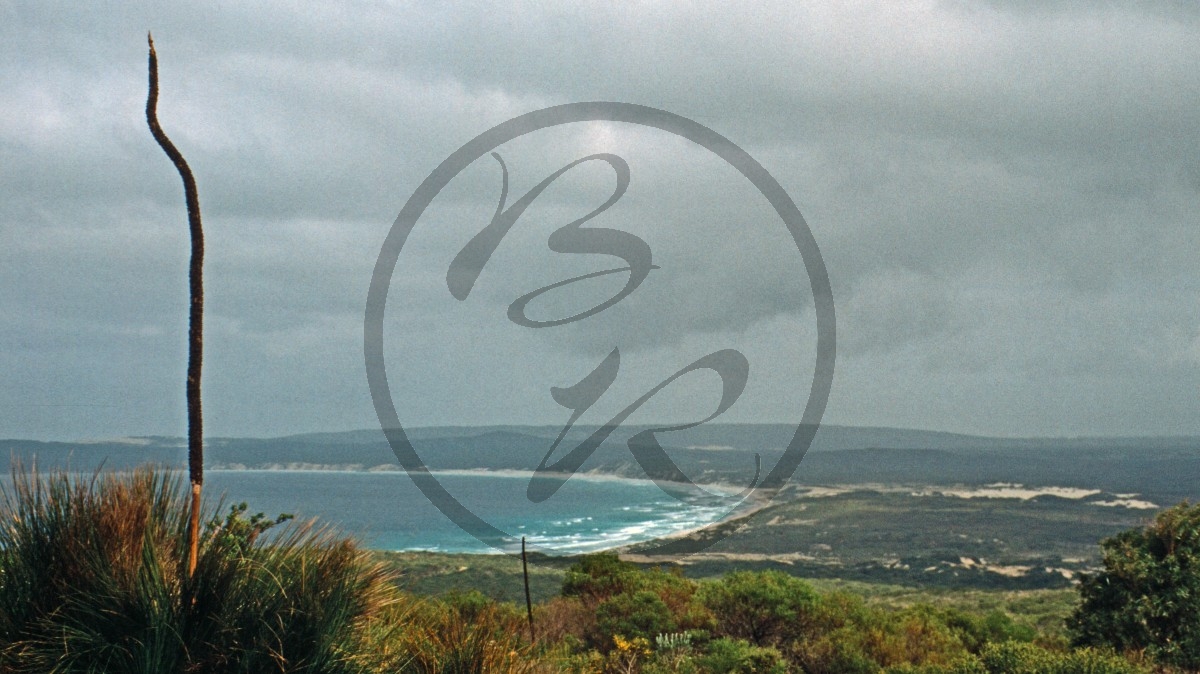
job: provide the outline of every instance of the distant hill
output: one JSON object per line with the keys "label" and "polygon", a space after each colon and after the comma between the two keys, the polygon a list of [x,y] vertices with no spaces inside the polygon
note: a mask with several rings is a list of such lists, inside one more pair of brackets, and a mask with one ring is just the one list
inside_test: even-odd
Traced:
{"label": "distant hill", "polygon": [[[1151,495],[1166,501],[1197,496],[1196,484],[1200,477],[1200,437],[1106,438],[994,438],[917,430],[824,425],[792,481],[801,484],[863,483],[938,484],[982,484],[997,482],[1084,487]],[[286,469],[291,468],[400,469],[380,429],[269,438],[209,438],[206,444],[206,465],[213,469]],[[660,441],[683,471],[697,481],[747,483],[754,471],[753,453],[761,454],[764,471],[773,466],[794,434],[796,427],[774,424],[712,424],[660,435]],[[406,433],[430,469],[534,469],[560,430],[550,426],[418,427]],[[187,456],[182,438],[142,437],[69,443],[0,439],[0,457],[12,463],[90,471],[101,466],[120,469],[147,462],[183,468]],[[584,470],[644,478],[624,443],[630,436],[648,427],[620,427],[583,466]],[[592,433],[596,427],[575,427],[555,455],[561,455]]]}

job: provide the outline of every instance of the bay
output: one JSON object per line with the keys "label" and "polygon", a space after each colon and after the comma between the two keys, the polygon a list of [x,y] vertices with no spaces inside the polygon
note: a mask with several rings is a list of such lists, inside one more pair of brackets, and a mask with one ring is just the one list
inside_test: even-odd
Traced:
{"label": "bay", "polygon": [[[461,504],[488,523],[512,536],[506,542],[519,546],[520,536],[526,536],[532,549],[552,554],[577,554],[593,552],[679,533],[715,522],[730,512],[729,500],[668,494],[650,481],[575,475],[549,500],[536,505],[526,497],[528,474],[433,472],[434,476]],[[259,470],[206,471],[205,499],[214,502],[223,495],[226,506],[246,501],[250,513],[263,512],[270,517],[286,512],[302,519],[315,517],[375,549],[478,553],[494,553],[500,551],[472,537],[443,515],[402,472]]]}

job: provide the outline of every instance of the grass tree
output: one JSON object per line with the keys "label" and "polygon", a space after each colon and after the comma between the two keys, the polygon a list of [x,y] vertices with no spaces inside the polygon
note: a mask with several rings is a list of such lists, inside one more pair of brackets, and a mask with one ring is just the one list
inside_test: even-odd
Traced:
{"label": "grass tree", "polygon": [[146,109],[147,122],[154,138],[173,163],[183,180],[187,213],[191,240],[191,254],[189,270],[189,287],[190,293],[188,362],[186,380],[186,400],[188,419],[188,464],[191,489],[190,516],[188,531],[188,573],[193,573],[197,563],[203,474],[203,440],[201,390],[201,380],[203,341],[203,272],[204,240],[198,194],[195,179],[184,157],[163,131],[158,121],[156,111],[158,92],[157,58],[152,38],[148,33],[149,61],[149,88]]}

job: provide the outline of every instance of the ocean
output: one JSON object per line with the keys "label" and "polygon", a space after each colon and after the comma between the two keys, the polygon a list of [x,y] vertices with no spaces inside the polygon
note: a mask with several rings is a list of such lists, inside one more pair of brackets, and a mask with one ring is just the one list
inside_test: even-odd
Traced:
{"label": "ocean", "polygon": [[[526,498],[528,475],[434,472],[436,479],[462,504],[491,525],[511,535],[516,545],[524,535],[532,550],[553,554],[576,554],[593,552],[670,535],[715,522],[728,514],[733,503],[723,498],[670,496],[651,481],[575,475],[551,498],[537,505]],[[315,517],[375,549],[469,553],[494,553],[499,551],[473,537],[440,513],[403,472],[243,470],[229,471],[214,470],[205,472],[205,501],[214,502],[224,494],[226,513],[229,505],[245,501],[251,514],[261,512],[271,517],[289,512],[299,518]]]}

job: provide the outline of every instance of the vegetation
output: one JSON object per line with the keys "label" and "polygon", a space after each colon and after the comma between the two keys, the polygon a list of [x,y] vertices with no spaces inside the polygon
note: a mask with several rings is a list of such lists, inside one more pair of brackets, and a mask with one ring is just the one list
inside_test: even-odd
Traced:
{"label": "vegetation", "polygon": [[[476,591],[496,601],[518,603],[523,602],[523,592],[521,570],[509,556],[448,553],[377,551],[375,556],[395,573],[397,586],[415,595],[435,596]],[[535,603],[542,603],[560,595],[565,572],[574,560],[567,558],[549,558],[531,553],[530,580],[532,598]]]}
{"label": "vegetation", "polygon": [[[425,597],[407,592],[387,561],[308,523],[248,514],[245,504],[208,510],[195,572],[187,574],[187,500],[180,475],[147,469],[80,477],[17,473],[0,515],[0,672],[293,672],[365,674],[483,672],[770,673],[845,674],[1140,674],[1187,671],[1192,588],[1198,509],[1185,504],[1165,512],[1149,527],[1105,541],[1106,572],[1085,579],[1071,622],[1072,645],[1063,632],[1037,629],[1053,613],[1064,619],[1070,609],[1058,592],[961,595],[826,581],[815,585],[777,570],[733,571],[715,579],[687,579],[678,568],[638,567],[610,553],[580,557],[561,569],[540,567],[539,584],[558,578],[559,590],[535,605],[536,641],[531,641],[522,606],[463,589]],[[1126,613],[1148,603],[1177,610],[1175,632],[1142,632],[1161,641],[1120,641],[1132,620]],[[509,563],[514,582],[520,566],[505,558],[474,559],[484,566]]]}
{"label": "vegetation", "polygon": [[988,644],[980,654],[969,656],[947,666],[918,667],[902,666],[888,669],[888,674],[1145,674],[1153,670],[1109,652],[1088,648],[1071,651],[1056,651],[1028,643],[1007,641]]}
{"label": "vegetation", "polygon": [[235,506],[223,520],[214,516],[200,536],[196,572],[187,573],[188,500],[177,477],[145,468],[130,473],[71,478],[67,475],[14,474],[14,492],[5,495],[0,531],[0,672],[361,672],[350,655],[363,638],[364,627],[391,603],[395,592],[383,567],[353,545],[307,523],[288,523],[272,530],[276,521],[241,516],[245,509]]}
{"label": "vegetation", "polygon": [[1190,669],[1200,669],[1200,506],[1183,502],[1175,507],[1162,511],[1149,526],[1127,531],[1103,541],[1103,571],[1082,578],[1080,589],[1082,602],[1069,621],[1078,645],[1104,645],[1122,650],[1141,651],[1159,661]]}
{"label": "vegetation", "polygon": [[311,523],[246,514],[245,504],[231,506],[223,517],[211,508],[199,540],[198,562],[193,574],[187,573],[189,499],[179,475],[145,468],[130,472],[78,476],[16,472],[0,511],[0,672],[147,672],[359,674],[394,672],[531,672],[539,660],[528,641],[521,611],[474,593],[453,593],[441,599],[422,599],[400,591],[391,572],[370,552]]}
{"label": "vegetation", "polygon": [[1093,674],[1149,672],[1149,667],[1110,651],[1094,648],[1071,649],[1062,639],[1039,634],[1033,626],[1003,611],[973,612],[928,603],[896,608],[869,604],[861,597],[841,591],[820,592],[807,582],[776,571],[734,571],[718,580],[697,582],[660,569],[640,570],[610,554],[585,557],[565,572],[562,597],[543,604],[539,623],[553,622],[558,628],[544,636],[555,648],[543,648],[541,657],[553,671],[694,672],[754,672],[958,674],[1086,673]]}
{"label": "vegetation", "polygon": [[807,583],[777,571],[757,572],[734,572],[725,577],[722,582],[707,584],[702,595],[704,605],[713,613],[717,627],[723,633],[761,646],[774,645],[803,638],[811,629],[818,613],[819,597]]}
{"label": "vegetation", "polygon": [[[1019,617],[1048,638],[1066,638],[1065,619],[1078,603],[1078,592],[1071,588],[1008,590],[907,585],[805,576],[805,580],[816,590],[827,593],[839,591],[857,595],[869,606],[887,609],[900,609],[922,604],[954,609],[971,614],[986,614],[997,611]],[[475,590],[497,601],[518,603],[523,602],[520,569],[508,556],[425,552],[380,552],[374,553],[397,574],[397,584],[413,594],[428,596]],[[578,560],[570,557],[550,557],[534,554],[530,566],[532,595],[535,602],[546,602],[559,595],[568,568]],[[680,565],[678,571],[696,580],[719,579],[731,569],[752,570],[755,563],[730,561],[721,567],[704,563]],[[800,565],[789,566],[780,564],[776,569],[782,568],[794,575],[806,574],[808,569]]]}
{"label": "vegetation", "polygon": [[1097,541],[1144,522],[1146,510],[1096,505],[1093,501],[1043,496],[1026,500],[969,498],[941,495],[913,495],[921,488],[896,488],[892,490],[855,489],[820,497],[804,497],[792,492],[745,522],[733,534],[689,560],[689,572],[698,577],[724,574],[734,559],[741,568],[760,570],[774,569],[809,578],[846,579],[885,584],[966,589],[1028,590],[1073,587],[1075,575],[1100,564]]}

